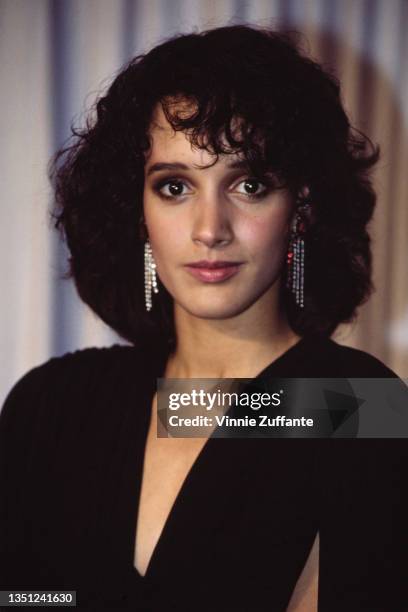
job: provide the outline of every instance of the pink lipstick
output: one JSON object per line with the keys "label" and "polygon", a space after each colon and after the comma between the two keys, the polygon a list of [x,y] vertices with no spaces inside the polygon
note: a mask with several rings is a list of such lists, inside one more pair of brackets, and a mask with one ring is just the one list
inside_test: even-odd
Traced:
{"label": "pink lipstick", "polygon": [[201,261],[195,262],[186,265],[187,270],[196,278],[202,282],[211,283],[221,282],[230,278],[237,273],[242,262],[222,261],[206,261]]}

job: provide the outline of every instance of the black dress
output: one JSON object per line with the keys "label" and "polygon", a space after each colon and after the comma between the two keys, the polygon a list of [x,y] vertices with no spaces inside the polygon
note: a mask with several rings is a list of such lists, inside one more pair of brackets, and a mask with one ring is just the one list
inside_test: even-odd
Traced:
{"label": "black dress", "polygon": [[[95,610],[124,608],[149,611],[285,611],[316,535],[320,533],[319,588],[319,612],[400,612],[408,610],[408,569],[406,476],[408,452],[405,439],[209,439],[192,467],[175,502],[144,577],[133,566],[137,511],[152,396],[167,359],[166,352],[115,345],[107,349],[86,349],[55,358],[29,372],[11,389],[0,418],[0,590],[77,590],[77,606]],[[270,377],[395,377],[392,371],[372,356],[321,338],[304,338],[261,372]]]}

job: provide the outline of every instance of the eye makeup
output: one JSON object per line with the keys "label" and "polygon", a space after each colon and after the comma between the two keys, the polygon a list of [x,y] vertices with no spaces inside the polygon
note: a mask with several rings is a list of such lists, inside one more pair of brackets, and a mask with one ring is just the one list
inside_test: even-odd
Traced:
{"label": "eye makeup", "polygon": [[[246,199],[258,201],[269,195],[276,187],[276,181],[268,177],[243,176],[229,188],[230,193],[235,194]],[[154,181],[152,185],[152,190],[156,195],[165,200],[173,200],[180,199],[190,194],[193,191],[188,182],[183,176],[166,176]],[[243,192],[237,189],[242,185]]]}

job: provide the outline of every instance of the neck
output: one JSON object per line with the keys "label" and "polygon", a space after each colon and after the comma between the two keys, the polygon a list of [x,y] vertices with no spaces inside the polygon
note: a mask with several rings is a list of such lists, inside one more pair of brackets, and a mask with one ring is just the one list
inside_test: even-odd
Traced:
{"label": "neck", "polygon": [[174,310],[177,344],[175,352],[171,355],[167,364],[165,376],[171,378],[253,378],[270,363],[299,341],[300,337],[290,328],[286,317],[276,306],[272,308],[270,302],[262,303],[262,299],[244,312],[234,317],[221,320],[197,318],[176,305]]}

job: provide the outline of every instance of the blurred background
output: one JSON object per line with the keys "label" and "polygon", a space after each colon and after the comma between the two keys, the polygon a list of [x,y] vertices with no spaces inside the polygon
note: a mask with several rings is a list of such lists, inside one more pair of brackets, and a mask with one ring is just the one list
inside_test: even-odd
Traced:
{"label": "blurred background", "polygon": [[1,337],[0,404],[15,381],[29,369],[56,355],[90,346],[105,346],[122,341],[101,322],[79,299],[71,282],[60,278],[66,267],[66,251],[48,217],[52,193],[47,177],[47,165],[53,153],[69,137],[71,121],[80,126],[98,95],[108,87],[118,70],[130,57],[144,52],[160,41],[177,33],[239,23],[255,24],[283,30],[297,30],[305,34],[304,49],[340,79],[346,108],[354,125],[367,133],[382,148],[382,156],[374,176],[379,199],[371,231],[373,242],[375,295],[362,307],[355,323],[339,328],[333,338],[339,342],[365,350],[377,356],[402,377],[408,378],[408,180],[408,2],[404,0],[0,0],[0,76],[1,98],[0,128],[1,239],[0,243]]}

